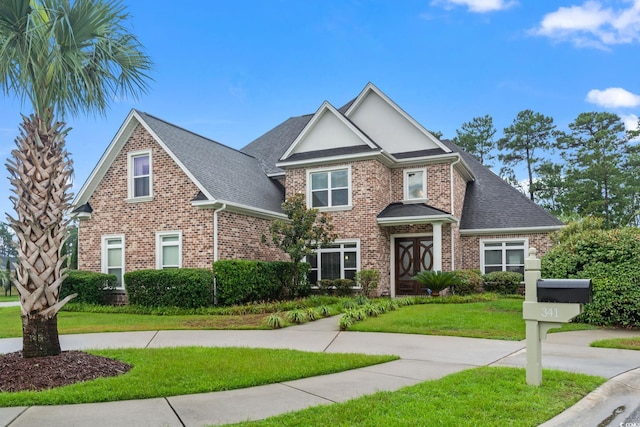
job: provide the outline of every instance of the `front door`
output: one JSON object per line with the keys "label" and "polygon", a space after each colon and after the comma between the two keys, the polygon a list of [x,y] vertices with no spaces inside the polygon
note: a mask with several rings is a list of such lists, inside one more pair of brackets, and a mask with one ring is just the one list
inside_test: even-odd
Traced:
{"label": "front door", "polygon": [[423,286],[412,278],[421,271],[433,269],[433,239],[430,235],[422,237],[404,237],[395,239],[395,295],[422,295],[426,292]]}

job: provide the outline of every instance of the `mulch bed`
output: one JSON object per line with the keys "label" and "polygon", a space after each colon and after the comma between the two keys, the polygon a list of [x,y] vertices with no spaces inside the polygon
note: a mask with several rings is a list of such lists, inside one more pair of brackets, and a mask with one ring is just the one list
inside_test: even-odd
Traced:
{"label": "mulch bed", "polygon": [[111,377],[123,374],[133,367],[120,361],[77,351],[65,351],[57,356],[30,358],[24,359],[21,351],[0,355],[0,392],[14,392],[27,390],[39,391],[103,377]]}

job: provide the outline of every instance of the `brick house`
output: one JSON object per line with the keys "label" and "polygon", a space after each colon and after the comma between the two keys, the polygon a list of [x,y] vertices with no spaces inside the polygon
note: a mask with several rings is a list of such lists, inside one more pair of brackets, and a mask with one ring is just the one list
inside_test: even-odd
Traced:
{"label": "brick house", "polygon": [[312,264],[311,280],[350,278],[360,269],[378,269],[382,275],[380,290],[392,296],[424,292],[412,278],[420,269],[447,270],[475,268],[485,272],[500,270],[522,271],[526,252],[531,245],[543,255],[550,246],[549,233],[562,227],[561,222],[536,205],[450,141],[439,141],[371,83],[355,99],[338,109],[325,101],[314,114],[292,117],[238,151],[133,109],[74,200],[74,211],[79,220],[79,269],[114,273],[121,279],[125,271],[149,268],[208,267],[217,259],[287,260],[281,251],[260,242],[271,221],[285,218],[279,206],[285,197],[301,192],[307,196],[307,205],[330,213],[339,239],[307,261]]}

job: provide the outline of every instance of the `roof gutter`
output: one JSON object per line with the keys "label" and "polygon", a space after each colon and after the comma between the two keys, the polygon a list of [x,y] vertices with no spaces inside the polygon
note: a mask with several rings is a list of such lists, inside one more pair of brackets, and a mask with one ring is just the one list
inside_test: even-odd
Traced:
{"label": "roof gutter", "polygon": [[408,225],[409,224],[421,224],[444,223],[458,223],[458,219],[451,215],[445,214],[446,215],[422,216],[409,216],[401,217],[381,218],[377,218],[377,223],[381,226]]}
{"label": "roof gutter", "polygon": [[506,228],[484,229],[464,229],[460,230],[460,235],[463,236],[480,235],[503,234],[546,233],[557,231],[566,226],[564,225],[557,225],[555,226],[524,227],[514,228]]}

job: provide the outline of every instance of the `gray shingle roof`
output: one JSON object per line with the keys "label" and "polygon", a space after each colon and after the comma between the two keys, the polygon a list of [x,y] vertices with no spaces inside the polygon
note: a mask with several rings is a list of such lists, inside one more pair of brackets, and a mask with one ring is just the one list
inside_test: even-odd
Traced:
{"label": "gray shingle roof", "polygon": [[313,159],[347,155],[365,153],[379,153],[381,149],[374,149],[366,145],[357,145],[359,146],[344,147],[313,151],[294,154],[286,158],[286,161],[296,161]]}
{"label": "gray shingle roof", "polygon": [[136,111],[145,122],[193,176],[215,199],[274,212],[281,212],[281,204],[284,199],[284,190],[278,182],[267,177],[264,173],[260,163],[256,158],[207,138],[201,136],[174,125],[143,112]]}
{"label": "gray shingle roof", "polygon": [[314,115],[310,114],[290,118],[258,138],[246,146],[241,149],[241,151],[259,159],[264,170],[269,176],[278,175],[284,175],[284,170],[275,166],[276,162],[278,161],[308,123]]}
{"label": "gray shingle roof", "polygon": [[379,218],[391,218],[414,217],[423,217],[436,216],[449,215],[450,213],[423,203],[415,203],[405,204],[400,202],[396,202],[389,205],[376,216]]}
{"label": "gray shingle roof", "polygon": [[517,228],[550,227],[563,225],[563,223],[506,182],[477,160],[470,154],[466,152],[449,140],[441,141],[455,152],[459,152],[463,159],[471,170],[475,177],[475,181],[468,182],[460,226],[460,230],[471,230]]}

